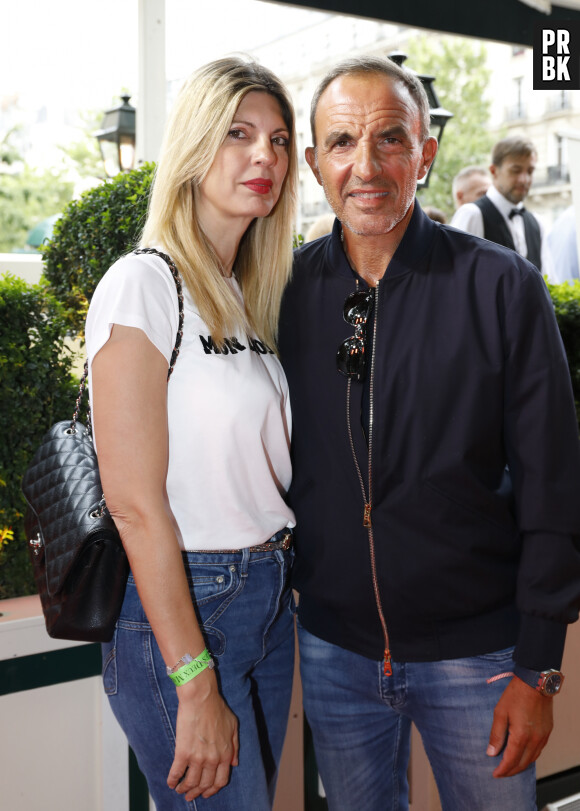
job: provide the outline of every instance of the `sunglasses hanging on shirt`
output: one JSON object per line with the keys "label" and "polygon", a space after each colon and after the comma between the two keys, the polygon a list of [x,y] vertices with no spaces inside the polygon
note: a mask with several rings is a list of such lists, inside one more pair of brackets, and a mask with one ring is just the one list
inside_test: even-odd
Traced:
{"label": "sunglasses hanging on shirt", "polygon": [[348,295],[343,305],[343,316],[345,321],[355,327],[354,335],[348,338],[340,344],[336,357],[338,371],[345,376],[363,382],[366,373],[367,359],[367,327],[374,303],[374,289],[356,291]]}

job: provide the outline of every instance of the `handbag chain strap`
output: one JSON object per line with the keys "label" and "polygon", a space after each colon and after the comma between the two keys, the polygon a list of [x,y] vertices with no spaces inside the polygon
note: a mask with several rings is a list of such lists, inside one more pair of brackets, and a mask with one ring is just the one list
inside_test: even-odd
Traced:
{"label": "handbag chain strap", "polygon": [[[154,248],[142,248],[134,251],[135,254],[153,254],[157,255],[165,261],[169,268],[174,280],[177,292],[179,315],[178,328],[167,376],[167,380],[169,381],[175,365],[180,349],[183,335],[184,313],[182,284],[176,265],[168,255]],[[88,359],[84,365],[83,373],[80,380],[79,391],[77,398],[69,432],[76,433],[76,426],[84,393],[86,389],[86,382],[88,375]],[[90,404],[87,408],[86,434],[91,435],[92,431]],[[104,496],[101,503],[104,508]]]}

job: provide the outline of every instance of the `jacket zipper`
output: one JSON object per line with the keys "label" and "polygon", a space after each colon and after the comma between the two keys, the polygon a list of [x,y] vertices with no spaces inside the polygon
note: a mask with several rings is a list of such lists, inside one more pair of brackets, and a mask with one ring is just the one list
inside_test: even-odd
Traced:
{"label": "jacket zipper", "polygon": [[368,498],[353,442],[350,417],[351,378],[347,384],[347,426],[350,445],[362,493],[364,505],[363,518],[363,525],[368,532],[372,580],[375,599],[383,633],[385,646],[384,655],[383,671],[386,676],[392,676],[390,644],[388,631],[382,605],[377,575],[374,536],[372,521],[372,465],[374,406],[374,378],[376,351],[376,344],[378,317],[379,289],[379,280],[375,288],[374,317],[372,343],[372,354],[369,377],[369,425],[368,448]]}

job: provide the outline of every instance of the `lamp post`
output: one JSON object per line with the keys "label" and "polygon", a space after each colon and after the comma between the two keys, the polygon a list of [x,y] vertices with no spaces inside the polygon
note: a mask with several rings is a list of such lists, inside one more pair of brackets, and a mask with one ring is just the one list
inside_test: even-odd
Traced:
{"label": "lamp post", "polygon": [[135,160],[136,127],[135,122],[136,109],[129,103],[130,95],[122,95],[122,104],[105,112],[100,130],[94,135],[98,140],[107,176],[112,177],[122,171],[127,172],[134,168]]}
{"label": "lamp post", "polygon": [[[428,75],[416,74],[425,89],[429,104],[430,112],[430,134],[436,138],[440,148],[444,129],[449,119],[453,117],[452,113],[441,106],[433,84],[435,77]],[[388,55],[390,59],[401,67],[408,56],[401,52],[394,52]],[[418,186],[422,188],[427,188],[429,183],[430,176],[435,162],[434,160],[424,178],[418,181]]]}

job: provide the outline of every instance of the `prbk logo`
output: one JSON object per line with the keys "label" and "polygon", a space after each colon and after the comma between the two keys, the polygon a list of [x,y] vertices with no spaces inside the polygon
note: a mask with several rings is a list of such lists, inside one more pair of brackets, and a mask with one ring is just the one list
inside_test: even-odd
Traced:
{"label": "prbk logo", "polygon": [[580,89],[580,21],[564,21],[556,20],[548,24],[537,24],[535,29],[533,53],[533,89]]}

